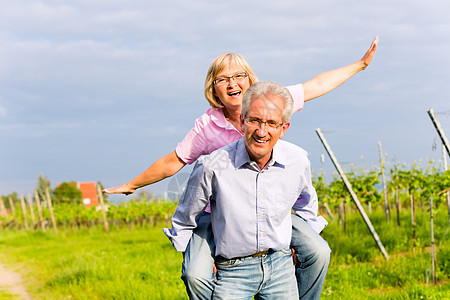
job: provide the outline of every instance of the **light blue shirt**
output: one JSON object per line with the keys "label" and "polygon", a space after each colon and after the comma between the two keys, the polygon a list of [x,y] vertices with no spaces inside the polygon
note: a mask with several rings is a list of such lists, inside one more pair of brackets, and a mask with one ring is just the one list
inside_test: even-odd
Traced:
{"label": "light blue shirt", "polygon": [[310,163],[305,150],[291,143],[279,140],[273,149],[272,158],[262,171],[255,162],[251,161],[245,147],[244,138],[243,138],[198,160],[186,186],[172,219],[172,229],[163,229],[177,251],[185,251],[193,230],[196,226],[199,217],[209,203],[211,204],[212,224],[217,255],[227,258],[243,257],[271,249],[276,251],[289,246],[291,238],[291,209],[302,217],[318,234],[327,224],[326,220],[317,216],[318,208],[317,196],[311,181]]}

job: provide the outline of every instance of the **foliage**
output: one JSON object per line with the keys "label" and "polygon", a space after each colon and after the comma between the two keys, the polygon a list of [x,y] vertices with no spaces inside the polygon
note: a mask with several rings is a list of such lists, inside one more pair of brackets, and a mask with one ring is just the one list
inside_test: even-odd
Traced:
{"label": "foliage", "polygon": [[7,195],[2,196],[4,202],[5,208],[10,209],[11,209],[10,200],[9,200],[10,198],[12,202],[15,203],[19,201],[19,197],[17,193],[15,192],[12,193]]}
{"label": "foliage", "polygon": [[349,180],[354,190],[358,197],[364,199],[364,203],[372,203],[372,205],[377,205],[381,203],[382,198],[379,192],[377,187],[380,183],[379,177],[380,173],[374,169],[367,171],[361,170],[357,171],[353,170],[348,174]]}
{"label": "foliage", "polygon": [[319,199],[324,203],[329,203],[333,201],[332,198],[330,189],[330,185],[326,183],[324,174],[323,172],[318,174],[312,174],[314,175],[312,179],[313,186],[315,187],[318,199]]}
{"label": "foliage", "polygon": [[405,190],[409,195],[413,194],[423,200],[428,201],[432,196],[436,207],[437,207],[446,201],[446,194],[441,192],[450,187],[450,170],[446,171],[440,171],[433,161],[430,161],[425,168],[415,163],[409,168],[404,165],[396,165],[390,169],[390,175],[391,179],[388,185],[389,191],[394,192],[396,186],[401,190]]}
{"label": "foliage", "polygon": [[[128,226],[130,229],[132,226],[148,224],[154,225],[161,222],[168,224],[178,202],[157,200],[139,201],[132,200],[128,202],[123,202],[117,205],[108,205],[106,214],[108,221],[112,226]],[[89,207],[83,206],[80,200],[76,203],[62,202],[54,202],[53,210],[57,226],[75,227],[79,228],[84,227],[91,227],[95,225],[103,224],[103,220],[100,208],[95,206]],[[18,205],[15,215],[0,216],[0,223],[6,224],[10,228],[23,228],[25,220],[22,209]],[[47,228],[51,226],[51,217],[49,209],[43,201],[42,208],[43,221]],[[33,206],[33,214],[38,215],[37,207]],[[28,224],[30,223],[29,216],[30,212],[28,210],[27,215]],[[37,227],[36,223],[33,227]]]}
{"label": "foliage", "polygon": [[[412,194],[423,203],[428,201],[432,195],[436,208],[446,202],[446,193],[444,192],[450,188],[450,171],[441,171],[434,161],[430,161],[424,168],[421,164],[415,163],[410,166],[403,164],[395,164],[390,168],[387,180],[387,186],[388,194],[391,199],[395,196],[396,188],[398,191],[400,200],[405,207],[409,205],[410,194]],[[382,205],[384,199],[380,182],[380,170],[375,168],[368,170],[361,169],[357,170],[352,168],[346,175],[353,189],[361,203],[375,207]],[[334,172],[333,178],[330,182],[326,182],[324,173],[314,174],[313,180],[313,184],[316,190],[320,203],[327,203],[331,208],[335,208],[342,203],[351,204],[351,199],[348,191],[341,178]]]}
{"label": "foliage", "polygon": [[74,203],[81,202],[82,198],[82,194],[81,190],[77,188],[77,183],[75,182],[64,182],[57,186],[54,190],[53,194],[55,202],[70,203]]}
{"label": "foliage", "polygon": [[36,190],[40,199],[45,199],[46,195],[46,190],[48,189],[49,193],[51,190],[51,184],[50,182],[44,175],[40,174],[38,176]]}

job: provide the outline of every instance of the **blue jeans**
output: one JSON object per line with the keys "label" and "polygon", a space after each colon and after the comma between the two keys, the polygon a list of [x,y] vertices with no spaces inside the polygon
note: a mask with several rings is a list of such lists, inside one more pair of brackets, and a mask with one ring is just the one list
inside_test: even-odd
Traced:
{"label": "blue jeans", "polygon": [[194,231],[185,252],[185,256],[182,265],[182,274],[181,279],[184,281],[189,299],[195,300],[206,299],[211,299],[214,288],[214,283],[216,277],[213,271],[213,267],[215,254],[215,248],[210,213],[203,212],[198,221],[198,225]]}
{"label": "blue jeans", "polygon": [[296,268],[296,273],[299,295],[299,299],[319,299],[327,271],[330,260],[331,249],[329,247],[327,242],[318,234],[299,216],[295,214],[292,214],[292,232],[291,247],[294,248],[296,255],[300,264],[300,266]]}
{"label": "blue jeans", "polygon": [[277,251],[257,257],[248,257],[228,260],[216,259],[217,273],[217,280],[212,298],[220,300],[225,299],[247,299],[251,300],[254,295],[256,300],[261,299],[298,299],[298,293],[295,275],[295,268],[293,264],[290,247],[282,250]]}
{"label": "blue jeans", "polygon": [[[295,269],[297,281],[299,297],[301,299],[319,299],[329,263],[331,251],[326,241],[309,226],[302,218],[295,214],[292,214],[292,225],[293,223],[291,246],[295,250],[300,266]],[[185,284],[189,298],[194,300],[201,299],[211,299],[214,289],[214,282],[216,278],[212,270],[213,268],[215,249],[211,224],[211,218],[209,213],[203,213],[200,218],[198,226],[194,231],[185,253],[185,258],[182,269],[182,278]]]}

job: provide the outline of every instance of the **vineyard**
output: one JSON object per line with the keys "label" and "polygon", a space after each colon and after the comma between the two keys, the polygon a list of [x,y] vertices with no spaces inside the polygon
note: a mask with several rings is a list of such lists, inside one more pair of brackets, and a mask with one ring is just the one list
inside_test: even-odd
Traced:
{"label": "vineyard", "polygon": [[[33,198],[30,194],[26,196],[14,194],[0,197],[0,229],[18,230],[23,229],[38,229],[45,230],[51,227],[55,229],[59,227],[91,227],[107,222],[108,226],[117,227],[126,226],[130,228],[147,224],[154,225],[161,222],[168,224],[177,204],[175,201],[156,199],[147,195],[133,198],[129,201],[114,205],[107,203],[103,205],[88,207],[84,206],[81,201],[59,201],[46,188],[48,192],[36,190]],[[394,221],[401,227],[400,216],[401,212],[406,209],[410,211],[413,224],[415,210],[420,208],[422,212],[430,210],[429,203],[432,198],[435,212],[441,214],[446,212],[446,206],[450,217],[449,197],[450,177],[450,171],[443,171],[436,162],[430,162],[424,167],[416,163],[409,167],[405,165],[396,165],[390,169],[387,182],[383,185],[381,181],[381,168],[373,168],[369,170],[357,170],[353,168],[346,174],[354,191],[369,213],[379,207],[383,207],[386,217],[386,221]],[[337,218],[345,231],[346,228],[346,212],[354,207],[349,193],[342,180],[335,173],[332,182],[326,182],[324,174],[320,173],[313,176],[313,183],[318,195],[320,206],[320,213],[332,221]],[[101,216],[104,208],[105,217]]]}
{"label": "vineyard", "polygon": [[[182,258],[172,247],[160,228],[170,226],[170,220],[177,206],[177,201],[155,198],[143,193],[135,195],[128,201],[117,204],[110,203],[104,194],[100,198],[102,205],[86,207],[81,200],[61,196],[60,191],[46,187],[40,188],[39,180],[34,194],[20,195],[15,194],[0,196],[0,260],[11,262],[12,266],[26,265],[39,280],[31,285],[32,294],[38,299],[58,298],[89,299],[186,299],[183,283],[179,278]],[[446,299],[450,294],[450,218],[449,201],[450,171],[445,171],[439,162],[430,161],[426,165],[414,164],[410,166],[397,164],[385,172],[382,166],[369,169],[350,168],[346,175],[353,191],[363,206],[386,254],[384,258],[366,227],[352,197],[342,179],[336,173],[328,182],[324,173],[313,173],[313,183],[318,194],[320,214],[330,222],[322,234],[332,249],[332,259],[322,293],[322,299]]]}
{"label": "vineyard", "polygon": [[[85,207],[81,201],[58,201],[51,192],[47,194],[37,189],[34,193],[34,198],[30,194],[26,196],[13,194],[0,197],[0,228],[13,230],[24,229],[46,229],[52,227],[52,210],[54,217],[55,227],[90,227],[105,223],[102,217],[102,207],[104,207],[108,224],[116,227],[125,226],[129,227],[146,224],[154,225],[159,222],[169,223],[177,205],[175,201],[156,199],[147,195],[133,198],[129,201],[114,205],[106,202],[104,206]],[[369,170],[355,170],[353,167],[347,175],[353,189],[369,213],[378,207],[382,207],[385,211],[387,222],[394,218],[401,227],[399,216],[402,210],[409,208],[413,214],[416,208],[429,211],[429,200],[433,197],[433,205],[437,213],[444,213],[449,200],[450,171],[442,171],[438,164],[434,162],[430,162],[424,167],[416,163],[409,167],[405,165],[396,165],[390,169],[388,179],[384,187],[381,181],[381,168],[373,168]],[[319,201],[321,214],[327,216],[330,221],[338,218],[345,230],[345,215],[347,210],[352,208],[353,203],[349,193],[342,180],[335,173],[332,181],[326,182],[323,172],[313,175],[313,184],[316,189]]]}
{"label": "vineyard", "polygon": [[[448,203],[450,182],[450,171],[446,171],[440,170],[439,165],[431,161],[424,167],[415,163],[409,167],[405,165],[396,165],[389,170],[389,178],[384,188],[380,178],[381,172],[380,168],[367,170],[356,170],[352,169],[347,175],[353,189],[369,212],[376,207],[384,207],[388,221],[395,215],[399,226],[400,226],[400,221],[398,217],[402,209],[408,208],[413,209],[418,205],[422,211],[429,209],[428,204],[431,197],[433,197],[434,207],[440,210],[444,210]],[[342,180],[335,174],[333,179],[329,184],[325,180],[324,174],[317,174],[313,178],[313,184],[316,189],[319,200],[329,217],[333,218],[331,211],[336,211],[345,219],[345,208],[352,204],[350,195]]]}
{"label": "vineyard", "polygon": [[[14,204],[20,201],[11,201],[12,205],[6,206],[4,212],[0,218],[0,224],[3,229],[25,229],[34,230],[41,229],[46,230],[52,227],[52,222],[51,211],[53,211],[55,224],[55,228],[64,227],[88,228],[103,224],[102,211],[101,207],[86,207],[81,203],[77,204],[65,203],[51,205],[52,209],[45,203],[40,204],[41,208],[41,214],[38,210],[38,206],[29,201],[27,207]],[[110,226],[115,227],[127,227],[131,228],[137,225],[149,224],[153,226],[162,222],[169,224],[171,217],[175,210],[177,203],[173,201],[166,201],[158,199],[154,199],[146,201],[137,201],[133,200],[116,205],[105,204],[106,217]]]}

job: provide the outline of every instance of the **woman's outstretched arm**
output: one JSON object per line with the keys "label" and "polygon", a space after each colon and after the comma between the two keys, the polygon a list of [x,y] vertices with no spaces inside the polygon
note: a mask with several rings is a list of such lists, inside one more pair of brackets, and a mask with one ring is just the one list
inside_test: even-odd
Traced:
{"label": "woman's outstretched arm", "polygon": [[349,79],[357,73],[362,70],[366,69],[370,63],[375,53],[379,39],[378,34],[373,41],[370,47],[363,57],[358,61],[349,65],[333,70],[328,71],[320,74],[309,80],[303,83],[305,102],[321,96],[331,91],[339,86]]}
{"label": "woman's outstretched arm", "polygon": [[106,189],[102,191],[108,194],[123,194],[128,195],[134,193],[137,189],[157,182],[174,175],[184,167],[187,164],[177,156],[176,151],[173,152],[159,159],[143,172],[135,178],[129,182],[120,186]]}

